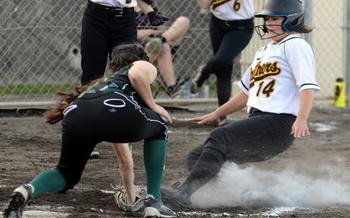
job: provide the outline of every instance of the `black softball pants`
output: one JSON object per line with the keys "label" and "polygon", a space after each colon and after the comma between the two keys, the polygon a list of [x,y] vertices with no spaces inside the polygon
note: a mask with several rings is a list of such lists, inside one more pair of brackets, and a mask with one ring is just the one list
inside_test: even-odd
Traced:
{"label": "black softball pants", "polygon": [[[210,59],[201,71],[201,77],[197,81],[198,86],[201,86],[209,78],[210,74],[215,74],[217,79],[216,83],[217,87],[218,104],[222,105],[227,102],[230,98],[232,88],[231,83],[233,63],[233,59],[240,54],[240,53],[248,44],[252,36],[254,26],[253,19],[246,20],[228,21],[221,20],[212,15],[209,28],[212,48],[214,56]],[[240,72],[235,72],[233,73],[240,76]]]}
{"label": "black softball pants", "polygon": [[238,164],[261,161],[267,160],[286,150],[294,142],[294,137],[290,134],[292,125],[295,120],[295,116],[288,114],[276,114],[260,112],[252,113],[247,119],[239,121],[235,121],[225,126],[214,129],[204,144],[191,151],[187,158],[187,168],[191,172],[181,187],[191,194],[217,175],[225,161],[231,161]]}
{"label": "black softball pants", "polygon": [[134,12],[134,8],[126,8],[122,9],[122,12],[105,9],[109,7],[106,7],[89,1],[83,15],[81,35],[81,54],[82,58],[81,63],[82,71],[81,84],[85,84],[104,75],[109,54],[111,54],[112,49],[117,45],[128,43],[133,43],[137,41],[137,35],[136,12]]}
{"label": "black softball pants", "polygon": [[64,118],[62,122],[62,143],[60,160],[56,167],[64,177],[66,182],[66,189],[72,189],[79,181],[86,164],[97,143],[104,141],[109,142],[116,142],[121,143],[134,142],[142,140],[167,140],[167,127],[161,117],[149,108],[141,106],[129,96],[122,92],[116,92],[91,99],[78,99],[69,107],[66,110]]}

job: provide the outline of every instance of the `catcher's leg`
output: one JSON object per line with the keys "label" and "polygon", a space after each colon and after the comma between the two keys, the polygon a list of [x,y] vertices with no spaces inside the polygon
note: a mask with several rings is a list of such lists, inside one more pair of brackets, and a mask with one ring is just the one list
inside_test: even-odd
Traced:
{"label": "catcher's leg", "polygon": [[145,206],[145,217],[176,217],[176,213],[162,203],[160,199],[160,186],[162,182],[163,176],[164,166],[166,155],[166,140],[156,139],[146,139],[144,145],[144,160],[147,179],[147,193],[148,193],[144,202]]}

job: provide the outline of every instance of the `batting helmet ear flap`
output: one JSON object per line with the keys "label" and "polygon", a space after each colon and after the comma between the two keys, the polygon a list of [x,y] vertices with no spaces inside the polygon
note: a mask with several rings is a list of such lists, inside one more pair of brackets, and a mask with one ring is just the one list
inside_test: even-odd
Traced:
{"label": "batting helmet ear flap", "polygon": [[297,14],[293,14],[286,16],[285,20],[282,24],[282,30],[286,32],[296,32],[300,30],[304,25],[304,12],[303,14],[299,14],[295,13]]}

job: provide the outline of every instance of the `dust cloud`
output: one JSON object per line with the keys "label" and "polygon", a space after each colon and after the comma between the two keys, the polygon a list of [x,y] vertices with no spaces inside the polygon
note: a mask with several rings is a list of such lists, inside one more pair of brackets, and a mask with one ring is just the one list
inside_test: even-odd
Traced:
{"label": "dust cloud", "polygon": [[291,167],[280,171],[267,170],[259,169],[253,166],[249,166],[242,168],[233,163],[225,163],[219,174],[218,178],[211,181],[192,195],[192,200],[194,205],[201,208],[212,207],[234,207],[239,206],[252,208],[267,207],[287,207],[310,208],[317,208],[330,207],[340,205],[350,205],[350,175],[340,177],[336,172],[340,169],[323,168],[321,175],[317,176],[303,174],[299,173]]}

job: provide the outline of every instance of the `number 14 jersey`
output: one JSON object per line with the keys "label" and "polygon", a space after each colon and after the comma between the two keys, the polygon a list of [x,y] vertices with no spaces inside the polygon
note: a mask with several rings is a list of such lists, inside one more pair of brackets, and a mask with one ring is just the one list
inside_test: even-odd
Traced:
{"label": "number 14 jersey", "polygon": [[278,113],[285,113],[297,115],[299,108],[299,92],[306,89],[314,89],[317,93],[320,89],[316,81],[316,71],[314,54],[310,45],[305,40],[301,38],[299,34],[292,34],[277,43],[272,41],[264,47],[258,50],[252,63],[248,70],[243,76],[239,85],[242,91],[249,96],[247,104],[248,107],[253,107],[265,112]]}

